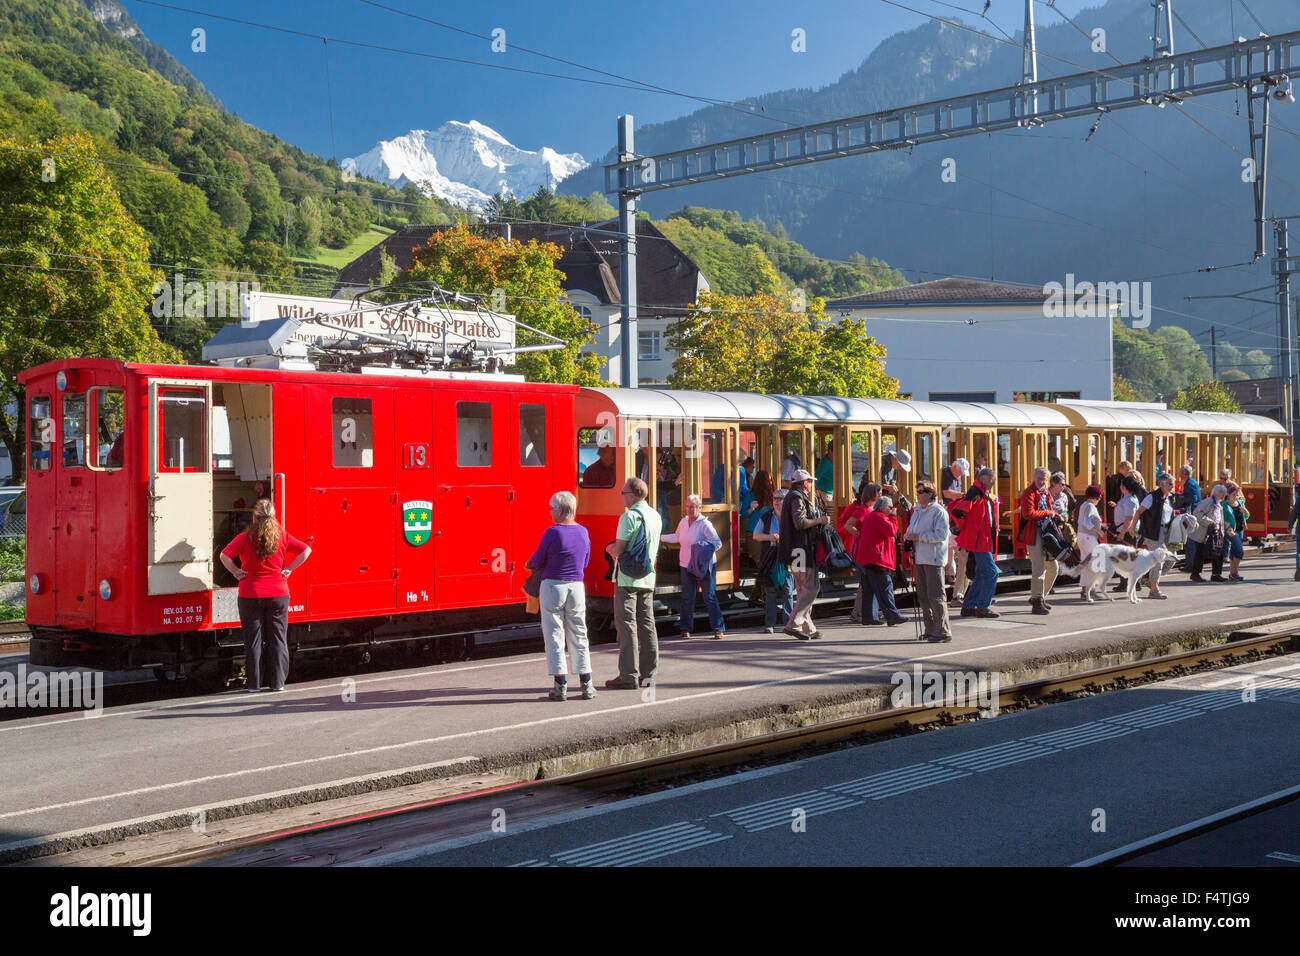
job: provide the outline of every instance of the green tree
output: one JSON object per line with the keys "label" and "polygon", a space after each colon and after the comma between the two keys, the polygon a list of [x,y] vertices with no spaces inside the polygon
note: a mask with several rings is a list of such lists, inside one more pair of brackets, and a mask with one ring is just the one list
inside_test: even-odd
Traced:
{"label": "green tree", "polygon": [[1139,402],[1144,401],[1142,397],[1126,379],[1117,374],[1113,378],[1113,400],[1124,402]]}
{"label": "green tree", "polygon": [[1206,411],[1239,413],[1241,409],[1233,395],[1218,381],[1211,380],[1192,384],[1179,392],[1170,403],[1171,408],[1193,411],[1197,410]]}
{"label": "green tree", "polygon": [[[163,274],[142,264],[150,260],[143,229],[129,217],[102,164],[82,160],[56,159],[51,167],[40,155],[0,150],[0,207],[7,211],[0,221],[0,236],[10,261],[31,267],[0,270],[0,300],[13,318],[0,325],[0,402],[17,404],[17,421],[0,416],[0,439],[8,446],[16,474],[21,474],[25,459],[21,444],[26,408],[15,379],[20,370],[66,357],[104,357],[132,361],[176,361],[180,356],[160,341],[148,318],[153,286]],[[79,133],[50,140],[43,145],[48,153],[93,157],[98,151],[88,135]],[[0,140],[0,146],[18,145],[14,140]]]}
{"label": "green tree", "polygon": [[[478,237],[464,224],[434,233],[426,246],[416,250],[406,268],[397,277],[398,281],[430,281],[447,290],[490,297],[499,288],[506,296],[507,310],[521,323],[566,341],[563,349],[523,354],[518,359],[517,370],[533,381],[596,385],[601,382],[599,357],[580,355],[581,346],[590,340],[596,328],[563,300],[563,274],[554,267],[563,252],[555,243],[522,242]],[[541,344],[540,337],[520,327],[516,339],[516,345]]]}
{"label": "green tree", "polygon": [[884,373],[885,349],[866,334],[865,320],[845,319],[832,323],[825,318],[823,299],[812,298],[806,312],[792,311],[787,299],[765,292],[744,296],[704,292],[694,306],[669,331],[669,343],[678,353],[669,382],[675,388],[784,394],[813,394],[864,397],[896,397],[897,381]]}

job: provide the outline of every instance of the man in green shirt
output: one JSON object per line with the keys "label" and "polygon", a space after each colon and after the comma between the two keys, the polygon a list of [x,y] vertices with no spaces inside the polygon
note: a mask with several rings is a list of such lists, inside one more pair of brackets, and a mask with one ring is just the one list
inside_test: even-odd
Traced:
{"label": "man in green shirt", "polygon": [[[609,689],[635,689],[639,687],[654,686],[658,663],[658,643],[653,611],[655,570],[642,577],[631,578],[619,568],[616,573],[614,605],[616,629],[619,643],[619,675],[604,684]],[[621,491],[625,509],[617,527],[616,540],[608,545],[606,550],[617,563],[644,525],[648,555],[653,563],[659,549],[662,527],[660,516],[647,504],[648,487],[644,481],[635,477],[627,480]]]}

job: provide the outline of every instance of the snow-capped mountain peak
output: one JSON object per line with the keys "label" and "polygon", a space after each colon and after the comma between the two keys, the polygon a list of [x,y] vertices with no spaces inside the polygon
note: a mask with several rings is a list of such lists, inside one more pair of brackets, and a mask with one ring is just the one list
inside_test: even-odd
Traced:
{"label": "snow-capped mountain peak", "polygon": [[542,186],[553,189],[564,179],[588,165],[578,153],[563,154],[546,146],[535,152],[518,148],[496,131],[482,123],[450,121],[435,130],[413,130],[394,139],[382,141],[363,154],[342,160],[341,168],[396,186],[415,181],[427,193],[464,206],[479,209],[497,192],[525,199]]}

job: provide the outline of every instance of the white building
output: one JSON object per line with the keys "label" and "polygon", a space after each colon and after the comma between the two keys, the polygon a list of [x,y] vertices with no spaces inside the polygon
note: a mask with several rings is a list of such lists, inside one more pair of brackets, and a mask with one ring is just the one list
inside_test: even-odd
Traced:
{"label": "white building", "polygon": [[[986,402],[1051,401],[1058,399],[1110,400],[1112,396],[1112,318],[1119,306],[1104,303],[1090,309],[1082,299],[1055,310],[1048,294],[1040,287],[962,278],[946,278],[888,290],[831,300],[825,305],[828,318],[844,315],[865,319],[868,333],[886,348],[886,374],[899,379],[899,391],[917,400]],[[1057,317],[1061,312],[1088,317]]]}

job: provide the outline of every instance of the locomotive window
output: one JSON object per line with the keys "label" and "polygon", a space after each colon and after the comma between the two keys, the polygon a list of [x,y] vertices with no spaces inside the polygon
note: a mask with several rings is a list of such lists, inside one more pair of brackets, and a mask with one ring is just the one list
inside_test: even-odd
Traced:
{"label": "locomotive window", "polygon": [[88,443],[92,466],[106,470],[117,470],[124,466],[124,444],[125,440],[123,395],[121,390],[98,387],[90,390],[95,395],[93,405],[94,418],[91,428],[94,440]]}
{"label": "locomotive window", "polygon": [[84,467],[86,463],[86,445],[87,405],[85,393],[76,395],[65,395],[63,399],[62,422],[62,465],[67,468],[75,468]]}
{"label": "locomotive window", "polygon": [[520,465],[528,467],[546,465],[546,423],[545,406],[541,404],[520,404]]}
{"label": "locomotive window", "polygon": [[51,447],[54,440],[54,425],[51,402],[48,396],[33,396],[30,401],[28,424],[29,446],[29,469],[33,471],[42,471],[49,470],[51,466]]}
{"label": "locomotive window", "polygon": [[233,472],[234,468],[233,446],[230,432],[229,415],[226,405],[219,401],[213,405],[212,440],[212,467],[214,471]]}
{"label": "locomotive window", "polygon": [[203,472],[207,471],[206,450],[206,403],[204,393],[196,389],[162,389],[158,397],[158,470],[162,472]]}
{"label": "locomotive window", "polygon": [[609,429],[589,427],[578,429],[578,482],[581,488],[613,488],[616,476],[615,465],[616,450],[612,442],[612,436]]}
{"label": "locomotive window", "polygon": [[491,436],[491,404],[486,402],[457,402],[457,467],[487,467],[492,465]]}
{"label": "locomotive window", "polygon": [[371,399],[335,396],[332,401],[333,466],[337,468],[369,468],[373,466],[373,420]]}

